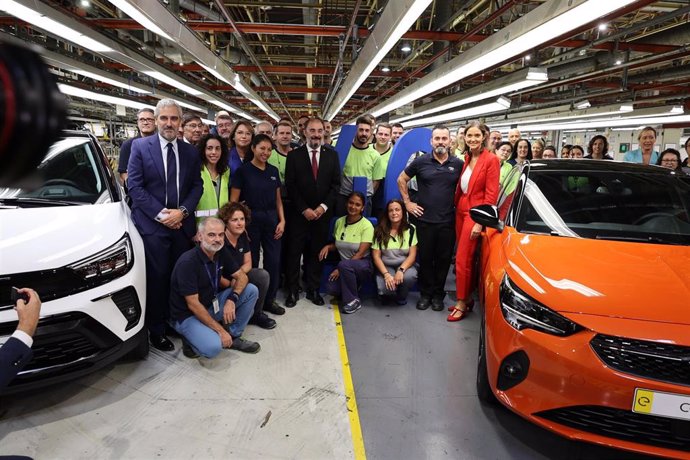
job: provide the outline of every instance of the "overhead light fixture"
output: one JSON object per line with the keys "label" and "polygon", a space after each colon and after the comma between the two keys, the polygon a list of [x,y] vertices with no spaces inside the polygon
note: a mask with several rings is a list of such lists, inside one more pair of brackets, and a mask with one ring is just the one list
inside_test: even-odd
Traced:
{"label": "overhead light fixture", "polygon": [[682,114],[684,113],[684,109],[683,106],[673,106],[672,110],[671,108],[671,113],[676,114]]}
{"label": "overhead light fixture", "polygon": [[222,75],[218,71],[207,66],[201,62],[197,61],[198,64],[203,68],[214,76],[218,79],[228,84],[232,85],[232,83],[226,78]]}
{"label": "overhead light fixture", "polygon": [[586,109],[590,107],[591,107],[591,103],[587,100],[583,100],[575,104],[575,108],[580,109]]}
{"label": "overhead light fixture", "polygon": [[216,124],[217,123],[213,120],[211,120],[203,118],[201,119],[203,123],[208,125],[215,126]]}
{"label": "overhead light fixture", "polygon": [[[549,125],[542,125],[539,129],[548,131],[555,130],[571,130],[582,129],[605,128],[643,126],[663,124],[671,124],[686,123],[690,122],[690,115],[676,115],[674,116],[662,116],[650,117],[632,118],[617,120],[609,120],[605,119],[576,123],[565,123]],[[522,130],[522,126],[518,125],[518,129]]]}
{"label": "overhead light fixture", "polygon": [[[538,49],[540,45],[577,29],[591,22],[593,18],[604,16],[636,1],[634,0],[584,0],[578,3],[574,1],[564,2],[546,2],[502,29],[500,33],[494,34],[425,76],[387,100],[372,109],[371,113],[375,116],[379,116],[452,84],[458,81],[504,62],[508,62],[533,49]],[[539,23],[543,17],[549,18]]]}
{"label": "overhead light fixture", "polygon": [[91,6],[91,4],[89,0],[81,0],[80,3],[81,6],[85,8],[87,8]]}
{"label": "overhead light fixture", "polygon": [[607,29],[607,24],[605,23],[601,23],[603,24],[599,24],[598,29],[600,31],[606,31]]}
{"label": "overhead light fixture", "polygon": [[232,107],[226,103],[223,102],[219,100],[209,100],[208,102],[221,108],[227,111],[232,113],[236,113],[236,110]]}
{"label": "overhead light fixture", "polygon": [[411,52],[412,48],[409,42],[404,42],[401,47],[400,49],[403,53],[407,53]]}
{"label": "overhead light fixture", "polygon": [[528,61],[532,60],[531,59],[531,55],[529,54],[528,54],[525,56],[525,60]]}
{"label": "overhead light fixture", "polygon": [[347,77],[332,99],[326,102],[324,109],[324,119],[330,122],[381,61],[425,10],[432,0],[398,0],[387,3],[376,24],[375,28],[367,39],[361,52],[351,67]]}
{"label": "overhead light fixture", "polygon": [[631,104],[624,104],[620,106],[619,111],[622,112],[631,112],[634,110],[634,106]]}
{"label": "overhead light fixture", "polygon": [[71,68],[69,69],[65,69],[74,73],[114,86],[131,91],[143,94],[151,94],[151,91],[145,90],[140,87],[121,82],[98,74],[80,69],[75,69]]}
{"label": "overhead light fixture", "polygon": [[144,71],[145,74],[150,76],[155,79],[165,83],[175,88],[178,88],[186,92],[191,95],[198,96],[202,94],[202,92],[182,83],[179,81],[160,72],[154,71]]}
{"label": "overhead light fixture", "polygon": [[82,47],[98,53],[105,53],[114,51],[111,48],[95,40],[88,37],[76,30],[62,24],[41,13],[27,7],[13,0],[3,0],[0,4],[0,10],[18,18],[61,39],[71,42],[80,47]]}
{"label": "overhead light fixture", "polygon": [[386,65],[384,65],[381,70],[382,72],[387,73],[391,71],[390,67],[389,67]]}
{"label": "overhead light fixture", "polygon": [[109,0],[111,3],[141,25],[146,29],[170,41],[174,41],[174,39],[167,34],[151,19],[138,8],[130,3],[128,0]]}
{"label": "overhead light fixture", "polygon": [[401,117],[397,117],[391,120],[392,123],[396,123],[457,107],[493,97],[507,94],[540,84],[549,80],[546,68],[534,68],[526,68],[499,78],[492,81],[452,95],[422,106],[415,110],[414,114]]}
{"label": "overhead light fixture", "polygon": [[155,108],[149,104],[146,104],[123,98],[116,97],[90,91],[64,84],[58,82],[58,87],[61,92],[66,95],[117,105],[120,105],[136,109],[149,108]]}
{"label": "overhead light fixture", "polygon": [[207,109],[188,103],[179,99],[174,99],[180,106],[185,107],[198,112],[205,113],[207,112]]}
{"label": "overhead light fixture", "polygon": [[637,112],[626,115],[619,114],[618,116],[605,116],[591,120],[584,120],[580,117],[576,116],[569,118],[559,120],[531,120],[526,124],[516,124],[521,131],[538,130],[551,130],[574,129],[573,127],[583,127],[632,126],[645,123],[641,120],[647,120],[651,119],[660,120],[669,120],[684,113],[683,108],[678,106],[655,107],[639,110]]}
{"label": "overhead light fixture", "polygon": [[622,64],[622,60],[618,59],[620,60],[616,60],[615,63],[615,65],[620,65]]}
{"label": "overhead light fixture", "polygon": [[492,102],[461,110],[423,118],[414,120],[405,124],[406,128],[428,125],[433,125],[450,121],[470,118],[505,110],[510,107],[511,103],[510,99],[502,96]]}

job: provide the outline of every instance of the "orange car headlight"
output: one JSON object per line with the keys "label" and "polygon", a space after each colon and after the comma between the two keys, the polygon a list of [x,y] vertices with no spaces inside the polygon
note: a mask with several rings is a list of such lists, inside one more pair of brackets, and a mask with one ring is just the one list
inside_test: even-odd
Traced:
{"label": "orange car headlight", "polygon": [[506,274],[501,284],[500,295],[501,311],[506,321],[516,330],[533,329],[548,334],[562,336],[569,336],[583,329],[581,326],[534,300],[516,286]]}

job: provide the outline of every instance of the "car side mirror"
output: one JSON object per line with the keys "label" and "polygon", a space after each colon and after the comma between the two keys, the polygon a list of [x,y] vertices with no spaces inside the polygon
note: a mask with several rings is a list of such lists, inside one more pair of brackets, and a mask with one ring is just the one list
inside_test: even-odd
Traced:
{"label": "car side mirror", "polygon": [[471,208],[470,213],[471,218],[476,222],[484,226],[493,228],[502,231],[504,226],[503,224],[499,219],[497,206],[485,204]]}

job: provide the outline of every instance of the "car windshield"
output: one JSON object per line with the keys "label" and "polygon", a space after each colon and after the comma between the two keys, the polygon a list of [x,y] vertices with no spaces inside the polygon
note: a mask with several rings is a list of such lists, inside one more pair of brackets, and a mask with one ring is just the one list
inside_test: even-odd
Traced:
{"label": "car windshield", "polygon": [[22,188],[0,188],[0,206],[7,207],[29,207],[92,204],[109,200],[110,196],[104,179],[98,166],[99,160],[98,154],[94,149],[89,138],[85,137],[69,137],[60,140],[51,146],[49,151],[37,169],[37,175],[27,181],[27,185]]}
{"label": "car windshield", "polygon": [[611,171],[555,171],[531,170],[525,185],[524,199],[520,205],[516,229],[522,232],[584,238],[686,245],[690,244],[690,178],[671,173],[667,174]]}

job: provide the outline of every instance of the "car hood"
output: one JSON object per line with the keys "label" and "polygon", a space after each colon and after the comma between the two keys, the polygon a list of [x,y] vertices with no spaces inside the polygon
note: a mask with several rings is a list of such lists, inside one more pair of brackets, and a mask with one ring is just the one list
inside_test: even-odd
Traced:
{"label": "car hood", "polygon": [[130,232],[131,223],[124,205],[119,202],[91,205],[6,209],[0,210],[0,274],[9,274],[58,268],[82,259],[110,246],[118,241],[125,232]]}
{"label": "car hood", "polygon": [[690,324],[690,247],[669,245],[594,240],[543,235],[530,235],[514,233],[507,239],[508,274],[515,283],[528,294],[550,308],[562,313],[576,313],[682,324]]}

